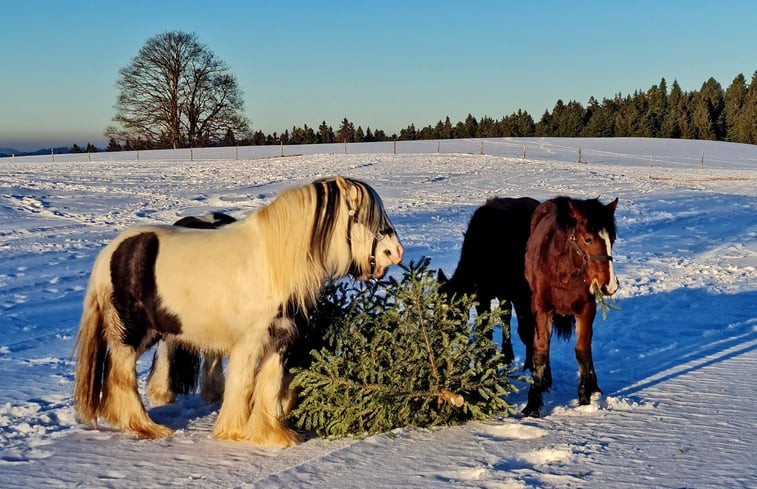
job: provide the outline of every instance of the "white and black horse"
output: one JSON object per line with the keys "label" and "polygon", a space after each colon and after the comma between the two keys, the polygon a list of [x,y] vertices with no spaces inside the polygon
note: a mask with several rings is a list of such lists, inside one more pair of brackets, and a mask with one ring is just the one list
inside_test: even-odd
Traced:
{"label": "white and black horse", "polygon": [[[124,231],[100,252],[95,262],[86,293],[80,330],[76,340],[77,359],[74,400],[78,420],[95,425],[100,417],[124,431],[146,438],[168,437],[173,431],[150,420],[137,390],[136,361],[159,338],[170,338],[199,351],[212,351],[229,355],[223,402],[212,433],[217,439],[244,440],[267,446],[290,446],[298,441],[298,434],[281,423],[282,399],[286,394],[282,357],[297,331],[291,313],[305,310],[316,301],[325,280],[351,274],[359,280],[382,277],[388,267],[401,261],[403,249],[376,191],[361,181],[336,176],[283,192],[270,205],[241,220],[211,231],[167,225],[143,226]],[[207,256],[217,257],[209,263]]]}
{"label": "white and black horse", "polygon": [[[208,404],[221,403],[224,386],[224,378],[221,354],[211,351],[203,353],[193,348],[189,348],[170,338],[166,338],[158,342],[148,377],[146,391],[147,396],[152,406],[158,406],[174,402],[178,394],[190,394],[200,387],[200,396]],[[233,216],[219,212],[213,212],[202,216],[187,216],[177,221],[172,225],[200,229],[213,229],[237,221]]]}

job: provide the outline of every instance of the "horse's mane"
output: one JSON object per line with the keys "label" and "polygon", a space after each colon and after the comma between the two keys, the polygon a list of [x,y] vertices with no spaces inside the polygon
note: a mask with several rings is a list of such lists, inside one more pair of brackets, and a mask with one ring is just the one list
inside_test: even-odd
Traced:
{"label": "horse's mane", "polygon": [[573,216],[570,203],[583,214],[586,219],[588,230],[593,232],[597,232],[604,228],[613,238],[616,234],[616,228],[613,211],[599,201],[599,199],[574,199],[564,196],[560,196],[550,200],[556,207],[556,223],[559,229],[565,231],[574,228],[577,224],[576,220]]}
{"label": "horse's mane", "polygon": [[[315,180],[311,185],[314,190],[316,199],[315,210],[315,221],[310,242],[310,251],[313,256],[322,260],[326,257],[335,227],[337,222],[336,218],[340,202],[346,198],[334,177]],[[344,180],[350,183],[357,192],[356,208],[350,210],[355,211],[350,217],[353,221],[362,223],[374,232],[395,232],[386,214],[381,199],[372,187],[359,180],[345,178]]]}
{"label": "horse's mane", "polygon": [[[344,179],[356,189],[358,196],[354,210],[354,216],[349,216],[342,204],[347,198],[335,177],[317,180],[305,186],[284,191],[268,206],[255,213],[261,226],[265,227],[267,255],[271,275],[270,279],[276,291],[290,293],[289,301],[303,310],[314,303],[326,277],[345,275],[353,264],[355,258],[351,254],[348,231],[348,219],[353,219],[378,232],[387,229],[393,230],[377,193],[368,185],[358,180]],[[341,246],[344,254],[334,261],[334,248]]]}

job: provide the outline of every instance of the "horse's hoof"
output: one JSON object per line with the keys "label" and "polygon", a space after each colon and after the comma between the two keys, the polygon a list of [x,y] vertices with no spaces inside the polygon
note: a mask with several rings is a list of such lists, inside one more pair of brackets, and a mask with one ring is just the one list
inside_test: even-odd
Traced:
{"label": "horse's hoof", "polygon": [[165,438],[169,436],[173,435],[174,431],[169,427],[157,424],[153,424],[155,425],[135,428],[134,430],[140,439],[158,439]]}
{"label": "horse's hoof", "polygon": [[595,394],[601,394],[601,391],[597,390],[587,394],[579,395],[578,402],[579,405],[587,405],[591,404],[591,399],[594,395]]}
{"label": "horse's hoof", "polygon": [[267,432],[258,433],[254,433],[244,441],[246,441],[269,448],[286,448],[296,445],[301,442],[298,432],[282,426]]}
{"label": "horse's hoof", "polygon": [[147,393],[147,397],[149,401],[151,407],[158,407],[174,403],[176,399],[175,393],[171,392],[163,392],[156,390],[152,390],[148,388]]}
{"label": "horse's hoof", "polygon": [[540,417],[540,413],[539,408],[534,408],[527,405],[521,412],[522,416],[525,417],[538,418]]}

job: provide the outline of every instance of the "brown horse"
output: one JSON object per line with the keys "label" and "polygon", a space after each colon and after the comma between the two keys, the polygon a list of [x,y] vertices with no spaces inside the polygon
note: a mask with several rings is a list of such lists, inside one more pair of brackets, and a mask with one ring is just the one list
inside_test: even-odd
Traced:
{"label": "brown horse", "polygon": [[[559,197],[540,204],[534,212],[525,254],[525,275],[532,293],[532,310],[536,319],[533,340],[532,374],[533,382],[528,394],[528,402],[521,414],[538,418],[542,400],[542,393],[550,388],[552,381],[549,359],[549,350],[554,316],[559,315],[574,319],[577,337],[575,352],[579,370],[578,400],[581,405],[589,404],[592,393],[600,392],[593,364],[591,347],[593,322],[596,312],[595,290],[610,297],[618,290],[618,284],[612,261],[612,246],[616,237],[614,215],[618,199],[604,206],[598,199],[574,200],[567,197]],[[557,334],[569,339],[573,327],[556,320]]]}
{"label": "brown horse", "polygon": [[[530,367],[530,345],[532,341],[534,328],[534,318],[531,312],[531,293],[524,274],[524,254],[530,230],[531,217],[539,202],[531,198],[491,198],[474,212],[465,233],[459,262],[450,280],[439,270],[440,291],[449,295],[460,294],[475,295],[478,303],[477,308],[479,314],[489,310],[491,300],[497,298],[503,302],[501,307],[509,307],[503,301],[510,301],[514,306],[518,321],[518,334],[527,347],[525,367]],[[509,331],[503,331],[502,350],[506,362],[510,363],[514,357]]]}

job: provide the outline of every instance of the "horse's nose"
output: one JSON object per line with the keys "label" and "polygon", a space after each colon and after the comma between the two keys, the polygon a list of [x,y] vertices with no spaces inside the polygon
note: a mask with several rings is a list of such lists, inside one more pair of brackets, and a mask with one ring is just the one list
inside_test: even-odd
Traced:
{"label": "horse's nose", "polygon": [[603,295],[611,296],[615,294],[619,288],[619,283],[617,279],[617,277],[616,276],[614,280],[613,280],[608,284],[603,285],[602,290]]}
{"label": "horse's nose", "polygon": [[402,261],[404,250],[401,244],[398,242],[393,252],[391,249],[387,250],[390,259],[393,264],[398,264]]}

